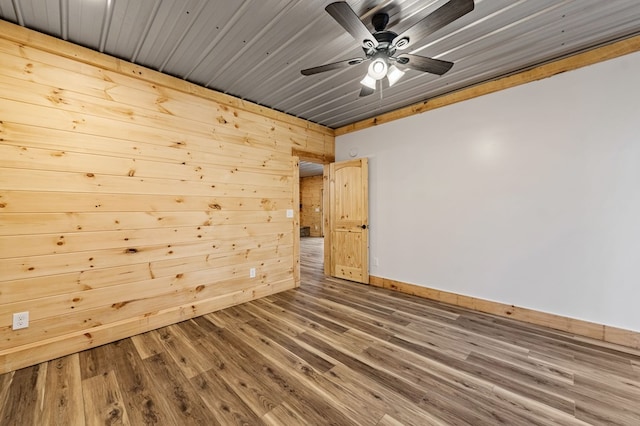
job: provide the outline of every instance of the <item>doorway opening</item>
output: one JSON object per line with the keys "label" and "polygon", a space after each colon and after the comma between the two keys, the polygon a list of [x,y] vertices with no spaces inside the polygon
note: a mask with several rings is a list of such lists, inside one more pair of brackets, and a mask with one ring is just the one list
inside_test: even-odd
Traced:
{"label": "doorway opening", "polygon": [[323,227],[324,219],[324,209],[323,209],[324,195],[323,164],[300,161],[300,215],[301,237],[324,237],[324,231]]}
{"label": "doorway opening", "polygon": [[300,195],[300,204],[299,208],[300,226],[300,256],[305,258],[307,262],[315,265],[322,266],[324,259],[324,234],[325,210],[324,205],[325,201],[324,180],[323,174],[324,164],[308,161],[299,161]]}
{"label": "doorway opening", "polygon": [[[303,157],[297,169],[301,181],[299,194],[295,192],[300,204],[299,223],[303,238],[296,234],[298,256],[303,254],[301,240],[305,238],[323,238],[324,255],[323,263],[325,275],[369,284],[368,257],[368,162],[366,157],[335,163],[324,164],[322,168],[322,181],[313,175],[320,172],[320,166],[315,166],[316,172],[302,172],[303,168],[313,169],[313,161]],[[307,195],[307,184],[313,180],[317,181],[313,195]]]}

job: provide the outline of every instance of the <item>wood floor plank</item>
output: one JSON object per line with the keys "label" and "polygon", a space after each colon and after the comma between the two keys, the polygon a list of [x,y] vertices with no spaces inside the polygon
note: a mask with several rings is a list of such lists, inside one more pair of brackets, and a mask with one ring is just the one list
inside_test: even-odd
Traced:
{"label": "wood floor plank", "polygon": [[635,411],[629,410],[617,404],[605,397],[606,401],[604,403],[601,399],[579,398],[576,403],[576,409],[575,414],[576,418],[584,421],[589,424],[616,425],[636,425],[640,424],[640,415]]}
{"label": "wood floor plank", "polygon": [[383,322],[390,327],[397,326],[406,326],[411,322],[406,319],[393,315],[394,311],[385,309],[383,312],[365,305],[362,301],[358,302],[352,302],[348,297],[342,298],[333,295],[321,294],[314,295],[316,304],[327,307],[329,309],[337,309],[342,310],[349,314],[353,318],[357,318],[367,322],[372,322],[376,323]]}
{"label": "wood floor plank", "polygon": [[310,313],[314,313],[319,316],[323,317],[327,321],[338,321],[342,327],[346,327],[344,331],[349,328],[354,328],[363,329],[370,334],[384,340],[388,338],[392,335],[385,327],[382,321],[374,322],[367,321],[352,310],[337,310],[332,306],[328,306],[319,299],[302,294],[298,294],[296,298],[295,303]]}
{"label": "wood floor plank", "polygon": [[324,328],[339,333],[345,332],[349,329],[341,326],[334,327],[335,323],[323,323],[323,319],[317,318],[320,321],[314,321],[314,317],[313,313],[302,310],[295,311],[280,306],[275,303],[277,299],[272,299],[268,301],[261,300],[257,301],[256,306],[262,309],[270,312],[277,317],[279,321],[283,321],[288,325],[294,328],[298,326],[295,330],[295,336],[310,329],[314,329]]}
{"label": "wood floor plank", "polygon": [[7,400],[9,396],[10,391],[12,388],[12,383],[15,372],[13,371],[5,374],[0,375],[0,419],[6,419],[3,413],[6,407],[8,407]]}
{"label": "wood floor plank", "polygon": [[[402,330],[402,334],[406,335],[409,330],[416,332],[420,335],[429,334],[429,340],[433,338],[451,340],[463,345],[468,348],[472,347],[475,352],[485,350],[491,353],[499,352],[506,355],[521,355],[526,356],[531,352],[528,348],[515,344],[509,343],[467,330],[458,326],[455,323],[451,324],[446,321],[423,318],[417,318],[411,314],[412,321]],[[410,314],[402,312],[398,312],[396,315],[406,317]]]}
{"label": "wood floor plank", "polygon": [[402,396],[393,392],[389,392],[387,388],[381,384],[376,379],[358,373],[342,365],[337,365],[326,373],[325,377],[350,392],[358,396],[371,406],[375,407],[379,407],[386,413],[391,415],[400,421],[405,424],[428,425],[437,425],[446,424],[443,420],[435,415]]}
{"label": "wood floor plank", "polygon": [[279,357],[269,357],[268,354],[273,351],[274,343],[257,333],[251,333],[248,326],[239,323],[236,327],[220,334],[228,345],[247,356],[246,362],[255,364],[259,372],[259,380],[269,383],[277,387],[278,391],[286,393],[288,403],[307,418],[311,423],[318,424],[328,423],[345,425],[354,424],[346,415],[329,401],[315,393],[318,389],[315,378],[318,377],[309,366],[300,362],[293,354],[283,351],[279,351]]}
{"label": "wood floor plank", "polygon": [[158,407],[171,418],[171,424],[192,425],[219,425],[220,423],[213,417],[196,390],[173,361],[169,355],[164,352],[142,360],[142,362],[149,376],[153,377],[158,388]]}
{"label": "wood floor plank", "polygon": [[556,409],[572,414],[575,410],[575,401],[570,397],[567,384],[542,375],[537,375],[525,369],[522,369],[512,364],[506,363],[498,359],[479,354],[473,353],[466,359],[470,367],[464,371],[481,374],[485,377],[491,377],[493,381],[499,383],[502,387],[526,396]]}
{"label": "wood floor plank", "polygon": [[179,323],[179,330],[183,333],[185,337],[193,341],[199,340],[207,337],[208,334],[206,330],[199,326],[193,319],[190,319]]}
{"label": "wood floor plank", "polygon": [[209,370],[190,379],[198,393],[215,418],[223,425],[258,425],[263,422],[260,418],[243,400],[233,389],[233,385],[228,383],[216,374],[215,370]]}
{"label": "wood floor plank", "polygon": [[189,324],[177,324],[158,329],[162,344],[166,347],[166,352],[173,360],[175,364],[182,372],[184,376],[190,379],[208,370],[213,367],[213,362],[207,355],[205,348],[196,340],[190,339],[187,330],[190,329]]}
{"label": "wood floor plank", "polygon": [[230,318],[221,311],[217,311],[219,312],[213,312],[207,315],[207,319],[214,324],[219,327],[225,328],[228,325],[233,325],[233,323]]}
{"label": "wood floor plank", "polygon": [[275,407],[270,411],[264,415],[262,419],[266,425],[278,426],[289,425],[302,425],[306,423],[304,416],[301,414],[296,412],[292,407],[285,403],[282,403]]}
{"label": "wood floor plank", "polygon": [[112,370],[105,374],[97,375],[82,380],[82,389],[84,397],[84,410],[86,423],[90,425],[127,425],[131,424],[128,418],[121,392],[114,372]]}
{"label": "wood floor plank", "polygon": [[494,392],[498,398],[502,399],[506,403],[512,406],[513,410],[524,415],[528,415],[535,420],[535,424],[545,425],[554,424],[571,426],[578,425],[584,426],[586,423],[574,416],[552,408],[543,404],[523,396],[500,387],[496,385]]}
{"label": "wood floor plank", "polygon": [[576,354],[575,359],[576,361],[590,369],[594,369],[609,374],[620,377],[630,377],[637,381],[640,381],[640,374],[634,371],[630,364],[626,362],[626,359],[616,354],[604,353],[599,351],[596,353],[584,353],[580,352]]}
{"label": "wood floor plank", "polygon": [[13,375],[2,409],[0,420],[0,424],[5,425],[28,425],[35,424],[38,414],[39,409],[38,404],[38,381],[41,380],[42,371],[46,371],[47,366],[46,362],[35,366],[22,369],[9,374]]}
{"label": "wood floor plank", "polygon": [[588,390],[596,389],[601,392],[619,399],[621,403],[630,403],[640,401],[640,382],[631,378],[625,377],[613,377],[597,370],[593,370],[588,374],[581,372],[577,373],[573,382],[578,392],[583,389]]}
{"label": "wood floor plank", "polygon": [[249,424],[254,425],[447,425],[640,425],[640,352],[541,327],[379,288],[323,276],[322,238],[301,238],[301,287],[35,366],[0,375],[0,425],[82,424],[185,425]]}
{"label": "wood floor plank", "polygon": [[244,404],[251,408],[257,416],[263,416],[283,402],[284,398],[278,391],[278,387],[274,384],[263,380],[258,380],[263,374],[257,366],[249,360],[244,353],[230,350],[228,346],[224,344],[224,339],[217,338],[224,333],[224,329],[218,327],[201,316],[195,320],[203,329],[207,329],[217,339],[203,339],[202,343],[208,354],[214,361],[214,367],[210,370],[231,386]]}
{"label": "wood floor plank", "polygon": [[377,426],[403,426],[403,423],[395,419],[391,416],[387,414],[385,414],[376,425]]}
{"label": "wood floor plank", "polygon": [[246,310],[256,318],[264,321],[272,325],[290,336],[295,336],[305,331],[305,328],[299,324],[300,320],[288,320],[287,311],[281,308],[278,308],[271,304],[267,303],[254,303],[250,304],[245,304],[237,307]]}
{"label": "wood floor plank", "polygon": [[378,369],[363,361],[353,354],[342,352],[324,341],[309,333],[305,333],[299,336],[300,340],[314,347],[330,356],[342,364],[361,374],[375,377],[384,386],[410,400],[416,402],[420,401],[425,392],[421,389],[412,385],[407,381],[403,380],[383,369]]}
{"label": "wood floor plank", "polygon": [[390,343],[429,358],[445,364],[454,366],[458,369],[472,375],[480,377],[495,383],[501,387],[524,395],[535,400],[542,400],[553,408],[560,409],[566,412],[572,412],[574,408],[572,402],[553,394],[546,392],[538,387],[533,387],[525,381],[517,381],[511,377],[507,373],[499,374],[495,365],[487,365],[478,361],[479,356],[472,356],[470,361],[461,361],[455,358],[446,356],[446,355],[427,346],[407,341],[399,338],[394,337],[390,339]]}
{"label": "wood floor plank", "polygon": [[[371,364],[379,367],[387,365],[400,376],[423,390],[425,394],[418,405],[428,407],[429,411],[450,422],[461,421],[471,424],[496,424],[500,423],[513,424],[521,423],[525,420],[518,414],[505,412],[499,401],[494,398],[492,384],[479,380],[473,380],[470,376],[460,372],[450,374],[452,369],[444,367],[445,365],[398,351],[394,352],[393,346],[384,346],[387,350],[381,350],[377,348],[369,348],[362,354]],[[455,418],[450,418],[450,413],[455,413]]]}
{"label": "wood floor plank", "polygon": [[325,316],[314,313],[313,309],[310,310],[301,303],[295,298],[295,294],[277,294],[272,296],[275,299],[274,304],[291,312],[296,313],[301,316],[322,326],[338,332],[343,332],[348,330],[348,328],[340,324],[338,320],[327,319]]}
{"label": "wood floor plank", "polygon": [[280,349],[278,343],[259,330],[252,327],[251,323],[247,323],[234,329],[244,340],[253,341],[259,351],[272,365],[280,367],[281,374],[286,377],[289,383],[295,385],[299,400],[291,404],[299,411],[309,405],[316,408],[321,414],[330,412],[333,414],[326,420],[331,424],[358,424],[362,422],[369,425],[383,413],[375,413],[379,409],[363,404],[362,400],[344,391],[342,388],[325,379],[321,372],[316,370],[302,358],[297,355],[297,349],[293,352],[285,352]]}
{"label": "wood floor plank", "polygon": [[165,349],[160,340],[157,332],[158,331],[154,330],[131,337],[132,342],[138,352],[139,356],[143,359],[145,359],[157,354],[164,352]]}
{"label": "wood floor plank", "polygon": [[173,418],[161,407],[161,398],[157,396],[158,390],[156,384],[157,378],[150,377],[146,371],[139,353],[132,339],[125,339],[109,345],[113,366],[129,419],[133,425],[155,425],[170,424]]}
{"label": "wood floor plank", "polygon": [[231,322],[234,324],[246,322],[251,320],[255,318],[254,315],[238,306],[234,306],[224,310],[223,312],[220,312],[220,314],[231,318]]}
{"label": "wood floor plank", "polygon": [[[341,305],[348,306],[356,310],[377,316],[381,316],[385,317],[392,314],[396,311],[394,308],[363,298],[362,292],[359,292],[355,290],[345,289],[343,284],[341,287],[337,285],[330,286],[324,285],[317,290],[313,295],[322,299],[335,302]],[[398,319],[399,323],[404,320]]]}
{"label": "wood floor plank", "polygon": [[95,376],[108,374],[113,369],[113,365],[110,352],[111,352],[111,346],[107,345],[103,345],[95,348],[93,350],[83,351],[79,353],[79,363],[82,381]]}
{"label": "wood floor plank", "polygon": [[270,339],[289,352],[302,359],[318,372],[323,373],[333,367],[333,364],[315,353],[308,350],[304,347],[295,342],[295,340],[282,333],[275,327],[271,327],[267,323],[260,321],[253,320],[246,323],[249,325],[263,336]]}
{"label": "wood floor plank", "polygon": [[82,386],[79,359],[78,353],[67,356],[48,362],[47,374],[42,403],[42,409],[37,420],[37,424],[58,425],[76,425],[80,426],[85,424],[84,407],[84,397],[82,391]]}
{"label": "wood floor plank", "polygon": [[[326,342],[343,353],[359,354],[367,348],[384,341],[379,338],[358,330],[350,329],[341,334],[327,329],[319,328],[308,330],[303,334],[310,334]],[[301,344],[305,344],[307,348],[310,348],[323,356],[327,356],[331,359],[329,354],[299,338],[298,340]]]}
{"label": "wood floor plank", "polygon": [[596,377],[601,374],[595,372],[588,375],[577,373],[575,380],[575,385],[571,390],[576,400],[576,414],[578,418],[596,420],[616,424],[640,424],[640,412],[628,408],[638,404],[640,400],[640,384],[634,380],[620,381],[617,378],[613,380],[609,377]]}

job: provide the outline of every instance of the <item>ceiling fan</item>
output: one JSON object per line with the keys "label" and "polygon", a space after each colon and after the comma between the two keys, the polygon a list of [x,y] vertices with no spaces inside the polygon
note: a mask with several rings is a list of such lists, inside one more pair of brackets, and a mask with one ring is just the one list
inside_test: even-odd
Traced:
{"label": "ceiling fan", "polygon": [[431,34],[473,10],[474,6],[474,0],[451,0],[399,35],[386,29],[390,16],[386,13],[377,13],[373,15],[372,22],[375,32],[371,33],[350,6],[344,1],[335,2],[328,5],[325,9],[341,26],[357,40],[361,42],[365,54],[365,58],[355,58],[305,69],[300,72],[306,76],[356,65],[367,61],[371,61],[366,75],[361,82],[362,86],[360,97],[374,93],[378,82],[387,76],[389,87],[396,83],[404,74],[406,68],[439,75],[446,73],[453,66],[452,62],[406,53],[395,54],[408,48],[419,40]]}

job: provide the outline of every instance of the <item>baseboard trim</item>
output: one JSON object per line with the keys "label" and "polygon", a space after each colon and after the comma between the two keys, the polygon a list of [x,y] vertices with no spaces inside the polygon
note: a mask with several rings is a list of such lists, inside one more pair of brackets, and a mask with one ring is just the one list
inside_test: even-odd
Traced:
{"label": "baseboard trim", "polygon": [[535,310],[458,294],[375,276],[370,276],[370,285],[400,292],[481,312],[514,319],[528,323],[543,326],[597,340],[634,349],[640,349],[640,332],[633,331],[562,316]]}

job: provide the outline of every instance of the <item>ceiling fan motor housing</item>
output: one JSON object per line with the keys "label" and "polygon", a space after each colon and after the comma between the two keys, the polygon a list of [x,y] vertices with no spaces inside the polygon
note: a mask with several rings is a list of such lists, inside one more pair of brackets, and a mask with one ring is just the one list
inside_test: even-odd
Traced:
{"label": "ceiling fan motor housing", "polygon": [[373,34],[378,43],[378,47],[363,45],[363,49],[367,57],[370,58],[376,55],[377,53],[382,52],[388,56],[392,56],[396,52],[396,47],[392,43],[397,34],[391,31],[385,31],[379,31]]}
{"label": "ceiling fan motor housing", "polygon": [[372,23],[376,32],[384,31],[389,21],[389,15],[386,13],[376,13],[372,18]]}

